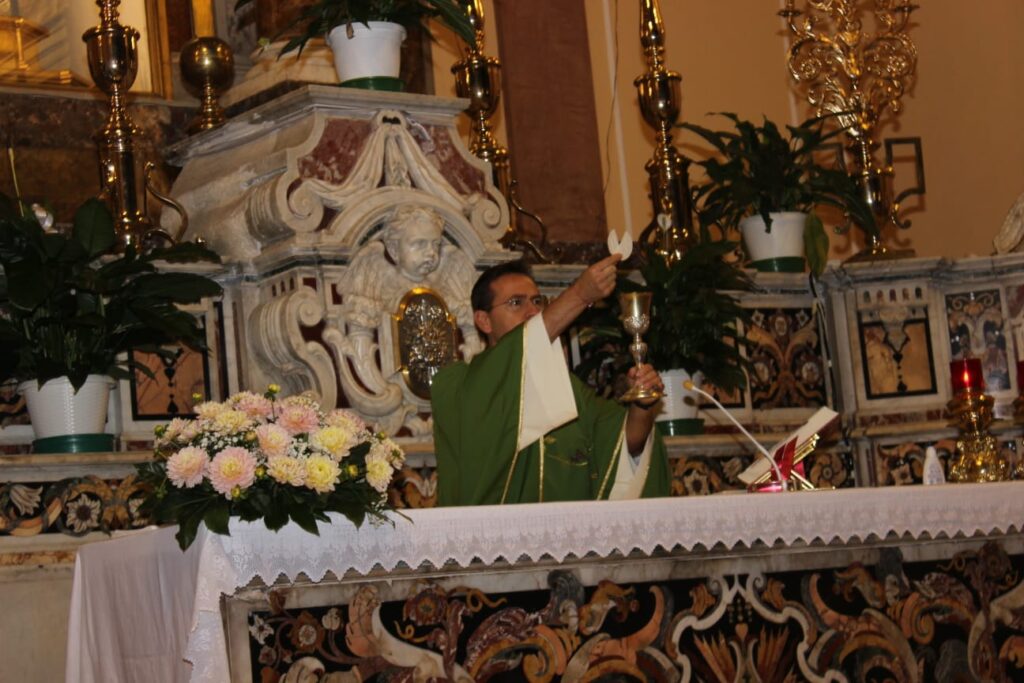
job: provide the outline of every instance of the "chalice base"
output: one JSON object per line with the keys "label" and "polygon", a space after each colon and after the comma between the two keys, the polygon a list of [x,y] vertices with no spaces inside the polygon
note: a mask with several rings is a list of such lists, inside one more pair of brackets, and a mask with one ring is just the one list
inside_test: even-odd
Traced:
{"label": "chalice base", "polygon": [[639,386],[633,386],[621,395],[618,400],[623,403],[648,402],[654,401],[662,398],[663,394],[656,390],[649,388],[642,388]]}

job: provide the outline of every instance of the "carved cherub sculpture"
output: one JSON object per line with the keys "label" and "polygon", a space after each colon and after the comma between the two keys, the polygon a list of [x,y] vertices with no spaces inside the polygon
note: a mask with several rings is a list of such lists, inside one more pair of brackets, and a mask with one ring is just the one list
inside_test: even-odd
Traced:
{"label": "carved cherub sculpture", "polygon": [[445,220],[435,210],[424,206],[406,205],[395,210],[386,220],[380,233],[360,248],[338,284],[343,296],[341,311],[344,333],[337,346],[348,363],[342,363],[342,384],[352,406],[368,417],[393,428],[404,424],[415,433],[427,426],[409,423],[418,410],[425,410],[428,402],[403,386],[403,378],[395,373],[394,349],[381,346],[398,344],[400,340],[392,338],[392,319],[406,295],[416,288],[428,288],[443,301],[462,334],[461,355],[468,359],[482,348],[472,317],[469,295],[477,274],[472,262],[459,246],[444,238]]}

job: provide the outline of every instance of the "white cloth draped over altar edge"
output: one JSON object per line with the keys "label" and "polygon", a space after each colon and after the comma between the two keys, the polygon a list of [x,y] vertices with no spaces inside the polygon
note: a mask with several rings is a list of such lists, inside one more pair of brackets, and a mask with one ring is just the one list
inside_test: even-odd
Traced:
{"label": "white cloth draped over altar edge", "polygon": [[928,537],[1004,533],[1024,529],[1024,490],[1018,482],[994,484],[894,487],[787,493],[412,510],[393,515],[394,524],[366,525],[356,531],[348,520],[335,515],[316,538],[292,524],[275,534],[259,523],[231,522],[231,537],[212,534],[202,528],[190,550],[181,553],[173,536],[177,528],[145,529],[81,548],[76,561],[69,627],[67,681],[229,681],[228,660],[220,609],[220,595],[230,595],[257,577],[269,584],[281,577],[292,581],[301,573],[318,582],[329,571],[337,576],[428,564],[439,568],[452,561],[463,568],[474,562],[514,561],[624,554],[636,550],[649,555],[658,549],[727,547],[862,540],[872,536]]}

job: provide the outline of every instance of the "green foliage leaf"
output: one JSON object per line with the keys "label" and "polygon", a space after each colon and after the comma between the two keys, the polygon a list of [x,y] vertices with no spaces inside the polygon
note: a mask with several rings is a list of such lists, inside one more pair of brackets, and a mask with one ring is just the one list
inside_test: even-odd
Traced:
{"label": "green foliage leaf", "polygon": [[[697,243],[687,248],[681,259],[669,264],[647,246],[640,272],[646,284],[639,285],[621,276],[617,284],[617,291],[650,291],[652,295],[651,325],[645,337],[648,347],[648,361],[659,371],[678,368],[692,372],[699,370],[716,386],[726,390],[745,386],[749,362],[741,351],[747,344],[739,326],[749,323],[750,312],[739,305],[738,296],[753,290],[753,283],[739,267],[725,260],[737,248],[735,243],[727,241]],[[627,369],[632,364],[628,352],[629,337],[621,332],[620,313],[617,297],[610,297],[606,308],[596,307],[579,323],[587,327],[590,337],[580,346],[589,363],[579,369],[584,380],[594,379],[594,373],[602,368]]]}
{"label": "green foliage leaf", "polygon": [[106,205],[96,198],[90,198],[78,208],[74,217],[72,235],[89,257],[95,257],[108,251],[113,247],[116,241],[116,237],[113,219]]}
{"label": "green foliage leaf", "polygon": [[112,251],[116,243],[113,222],[105,206],[95,198],[88,201],[76,212],[73,228],[67,232],[44,232],[31,210],[0,196],[0,264],[4,276],[0,282],[0,316],[10,323],[4,327],[5,359],[0,365],[0,382],[9,378],[44,380],[66,375],[77,388],[88,374],[115,373],[122,377],[132,363],[118,360],[119,356],[136,347],[150,348],[180,344],[202,349],[204,338],[203,331],[191,314],[177,307],[221,294],[219,284],[199,274],[158,271],[153,261],[181,263],[197,260],[217,261],[216,255],[200,245],[188,244],[141,251],[130,245],[121,255]]}
{"label": "green foliage leaf", "polygon": [[820,276],[827,264],[829,249],[829,240],[821,220],[817,214],[812,212],[808,214],[805,225],[804,238],[805,255],[810,272],[816,276]]}
{"label": "green foliage leaf", "polygon": [[217,501],[210,505],[203,516],[203,520],[209,530],[215,533],[225,535],[229,535],[230,505],[228,500],[222,497],[218,497]]}
{"label": "green foliage leaf", "polygon": [[[875,218],[864,201],[857,182],[844,170],[821,164],[815,157],[834,144],[833,140],[844,132],[842,127],[826,128],[834,119],[833,115],[809,119],[797,126],[785,126],[785,135],[777,125],[765,118],[760,125],[739,119],[734,113],[723,113],[732,124],[732,130],[713,130],[690,123],[679,124],[713,147],[717,156],[700,162],[709,180],[695,189],[695,201],[700,207],[698,216],[702,227],[715,225],[725,228],[735,228],[746,216],[759,215],[770,225],[770,213],[792,211],[813,214],[816,206],[828,205],[841,208],[849,218],[870,234],[877,233]],[[808,264],[823,268],[827,254],[827,237],[823,230],[814,232],[807,244],[815,252],[807,251]],[[825,257],[820,255],[824,243]]]}
{"label": "green foliage leaf", "polygon": [[468,44],[475,42],[475,35],[459,0],[315,0],[303,9],[292,22],[278,33],[274,40],[289,36],[278,57],[296,49],[300,56],[309,39],[323,37],[335,27],[346,26],[351,30],[352,24],[366,24],[370,21],[386,21],[400,24],[408,28],[419,26],[427,30],[426,21],[434,17]]}

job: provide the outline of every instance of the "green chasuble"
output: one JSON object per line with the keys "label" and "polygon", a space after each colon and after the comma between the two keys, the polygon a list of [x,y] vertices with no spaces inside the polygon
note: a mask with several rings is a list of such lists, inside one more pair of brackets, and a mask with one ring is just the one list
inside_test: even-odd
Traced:
{"label": "green chasuble", "polygon": [[[444,506],[607,499],[615,484],[620,448],[624,448],[626,407],[601,398],[566,369],[560,344],[556,347],[563,377],[553,377],[547,365],[536,388],[542,393],[562,382],[568,398],[569,382],[577,416],[534,439],[517,451],[524,412],[525,341],[528,337],[525,324],[505,335],[498,343],[466,363],[460,362],[447,366],[435,376],[431,387],[438,482],[438,504]],[[643,497],[669,496],[669,477],[665,450],[660,438],[655,434],[641,494],[639,479],[633,486]]]}

